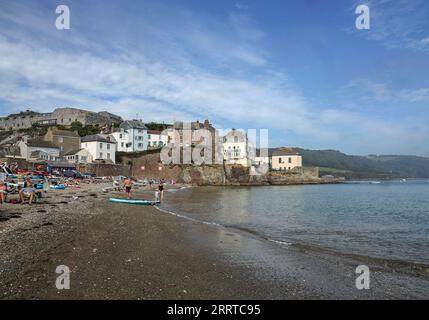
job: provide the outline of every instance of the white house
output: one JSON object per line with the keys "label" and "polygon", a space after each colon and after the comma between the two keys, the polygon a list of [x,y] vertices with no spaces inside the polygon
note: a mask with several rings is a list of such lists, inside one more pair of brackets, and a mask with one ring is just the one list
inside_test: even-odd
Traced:
{"label": "white house", "polygon": [[37,154],[42,155],[49,160],[55,159],[59,157],[60,153],[60,148],[53,143],[49,141],[45,141],[41,139],[27,139],[25,136],[20,142],[19,140],[18,146],[20,150],[21,156],[27,160],[34,158]]}
{"label": "white house", "polygon": [[302,167],[302,156],[296,150],[289,148],[281,148],[273,151],[271,158],[271,166],[272,170],[291,170],[296,167]]}
{"label": "white house", "polygon": [[235,129],[232,129],[228,134],[223,137],[223,144],[222,148],[223,152],[224,160],[226,164],[239,164],[246,167],[250,166],[251,162],[249,158],[249,145],[247,135],[246,133]]}
{"label": "white house", "polygon": [[148,146],[148,139],[147,128],[142,121],[136,120],[128,120],[121,123],[118,131],[114,132],[111,134],[117,142],[117,151],[128,152],[135,152],[147,150]]}
{"label": "white house", "polygon": [[72,150],[68,152],[64,155],[65,160],[69,162],[70,163],[82,163],[80,164],[90,163],[94,160],[91,154],[87,149],[81,148],[82,149]]}
{"label": "white house", "polygon": [[104,160],[111,161],[115,164],[115,154],[117,150],[117,144],[115,139],[109,135],[95,134],[97,135],[92,135],[86,136],[81,138],[81,148],[87,150],[91,156],[93,161],[96,160]]}
{"label": "white house", "polygon": [[167,134],[162,134],[162,132],[161,131],[153,130],[149,130],[147,131],[148,139],[148,149],[156,149],[161,148],[166,145],[167,145],[169,138]]}

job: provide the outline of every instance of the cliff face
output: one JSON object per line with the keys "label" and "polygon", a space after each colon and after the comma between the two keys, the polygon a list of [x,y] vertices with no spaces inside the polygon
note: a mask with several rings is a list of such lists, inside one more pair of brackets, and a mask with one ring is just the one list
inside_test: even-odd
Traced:
{"label": "cliff face", "polygon": [[165,165],[160,162],[159,151],[147,151],[138,153],[122,153],[118,154],[118,158],[123,164],[131,167],[131,175],[140,178],[154,178],[159,179],[174,180],[180,183],[186,183],[200,185],[281,185],[290,184],[321,183],[317,168],[306,168],[288,173],[280,172],[271,172],[265,175],[250,175],[250,168],[246,168],[238,165],[204,165],[200,166],[186,165]]}

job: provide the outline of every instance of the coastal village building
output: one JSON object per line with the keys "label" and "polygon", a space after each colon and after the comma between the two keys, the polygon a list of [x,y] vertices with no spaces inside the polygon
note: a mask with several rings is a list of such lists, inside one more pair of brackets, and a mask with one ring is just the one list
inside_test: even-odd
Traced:
{"label": "coastal village building", "polygon": [[271,158],[271,170],[291,170],[297,167],[302,167],[302,158],[296,150],[289,148],[281,148],[273,151]]}
{"label": "coastal village building", "polygon": [[129,120],[121,123],[118,130],[111,134],[117,143],[117,151],[128,152],[136,152],[143,151],[148,149],[148,137],[147,128],[142,121],[136,120]]}
{"label": "coastal village building", "polygon": [[57,161],[61,158],[54,155],[50,154],[45,151],[41,150],[39,150],[31,152],[30,158],[26,160],[35,161],[39,160],[46,161]]}
{"label": "coastal village building", "polygon": [[103,160],[115,163],[116,161],[115,155],[117,146],[116,140],[109,135],[104,135],[98,134],[96,135],[91,135],[82,137],[81,142],[81,148],[87,150],[91,156],[94,161],[99,160]]}
{"label": "coastal village building", "polygon": [[73,108],[56,108],[53,112],[45,113],[41,113],[28,110],[16,114],[12,114],[6,117],[0,117],[0,129],[5,130],[14,130],[30,128],[34,125],[41,126],[55,126],[57,125],[70,126],[73,122],[78,121],[84,125],[97,125],[102,126],[121,123],[123,121],[120,117],[107,112],[94,112]]}
{"label": "coastal village building", "polygon": [[[168,143],[173,146],[182,148],[185,147],[192,147],[198,145],[203,145],[211,148],[212,152],[212,157],[211,162],[216,164],[216,145],[218,145],[217,140],[219,140],[218,136],[217,131],[210,123],[208,119],[207,119],[202,123],[198,120],[194,122],[175,121],[172,128],[168,129]],[[195,134],[199,129],[206,129],[209,133],[211,137],[206,139],[202,136],[196,137]],[[220,161],[222,161],[222,156],[220,153]],[[219,147],[219,153],[221,150]],[[209,140],[211,141],[204,141]]]}
{"label": "coastal village building", "polygon": [[[175,121],[172,128],[170,129],[168,134],[169,138],[169,142],[180,147],[189,146],[200,143],[202,141],[199,139],[193,139],[192,135],[196,130],[203,129],[207,129],[212,135],[212,139],[214,143],[215,139],[215,134],[216,130],[210,123],[207,119],[202,123],[198,120],[194,122],[187,123],[182,121]],[[184,129],[187,129],[189,132],[184,133]],[[190,138],[187,137],[186,134],[190,134]]]}
{"label": "coastal village building", "polygon": [[81,148],[82,149],[72,150],[70,151],[65,154],[64,153],[64,158],[67,162],[77,164],[84,164],[93,162],[93,158],[91,154],[87,149]]}
{"label": "coastal village building", "polygon": [[60,148],[60,155],[62,156],[70,151],[75,150],[80,148],[80,137],[77,132],[65,130],[60,130],[54,127],[49,127],[47,132],[44,137],[43,140],[51,142],[55,145]]}
{"label": "coastal village building", "polygon": [[254,160],[253,159],[253,163],[255,166],[268,165],[269,165],[270,161],[270,160],[269,156],[263,157],[265,156],[256,156]]}
{"label": "coastal village building", "polygon": [[245,167],[249,167],[251,163],[249,156],[249,148],[247,134],[244,132],[234,129],[233,128],[230,132],[223,137],[223,152],[224,160],[225,164],[236,164],[241,165]]}
{"label": "coastal village building", "polygon": [[29,139],[25,136],[18,144],[20,151],[21,156],[27,160],[34,159],[37,153],[37,152],[41,152],[39,154],[47,155],[53,158],[60,158],[60,148],[51,142],[50,141],[46,141],[42,139]]}
{"label": "coastal village building", "polygon": [[161,148],[166,145],[167,145],[169,139],[168,135],[164,134],[163,135],[161,131],[153,130],[149,130],[147,131],[148,139],[148,149],[157,149]]}

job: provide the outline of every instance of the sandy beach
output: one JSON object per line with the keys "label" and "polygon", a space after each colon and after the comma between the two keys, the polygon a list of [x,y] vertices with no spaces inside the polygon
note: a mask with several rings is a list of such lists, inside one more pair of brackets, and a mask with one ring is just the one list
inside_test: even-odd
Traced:
{"label": "sandy beach", "polygon": [[[150,206],[123,205],[108,202],[109,196],[126,197],[122,192],[102,193],[103,184],[83,185],[81,189],[54,190],[48,192],[46,197],[35,205],[7,204],[1,205],[0,238],[0,296],[4,299],[425,299],[429,298],[429,273],[427,268],[411,268],[406,265],[369,260],[351,255],[339,255],[323,250],[316,250],[303,247],[285,247],[256,237],[251,234],[214,225],[203,224],[176,216]],[[355,286],[355,268],[361,264],[368,264],[371,270],[371,290],[357,290]],[[71,269],[70,290],[58,290],[55,285],[57,275],[54,271],[58,265],[66,265]],[[133,197],[151,199],[154,193],[138,189]]]}

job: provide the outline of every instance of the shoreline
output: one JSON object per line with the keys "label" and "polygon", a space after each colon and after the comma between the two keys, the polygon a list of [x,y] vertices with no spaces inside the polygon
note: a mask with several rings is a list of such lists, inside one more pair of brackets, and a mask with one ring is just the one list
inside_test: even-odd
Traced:
{"label": "shoreline", "polygon": [[[339,256],[302,247],[290,246],[284,248],[246,233],[190,221],[164,213],[152,207],[143,206],[110,204],[107,200],[110,195],[124,195],[120,193],[102,193],[100,184],[80,189],[50,192],[45,204],[29,205],[8,205],[0,207],[1,212],[16,213],[22,217],[0,222],[0,286],[3,290],[0,295],[4,299],[348,299],[428,299],[429,274],[404,270],[370,260],[370,267],[373,272],[371,280],[371,290],[356,290],[354,283],[356,266],[361,263],[356,257]],[[71,289],[59,291],[55,287],[55,267],[62,264],[69,266],[71,271]],[[134,194],[140,197],[147,196],[147,191],[141,190]],[[79,200],[72,200],[73,195],[77,195]]]}

